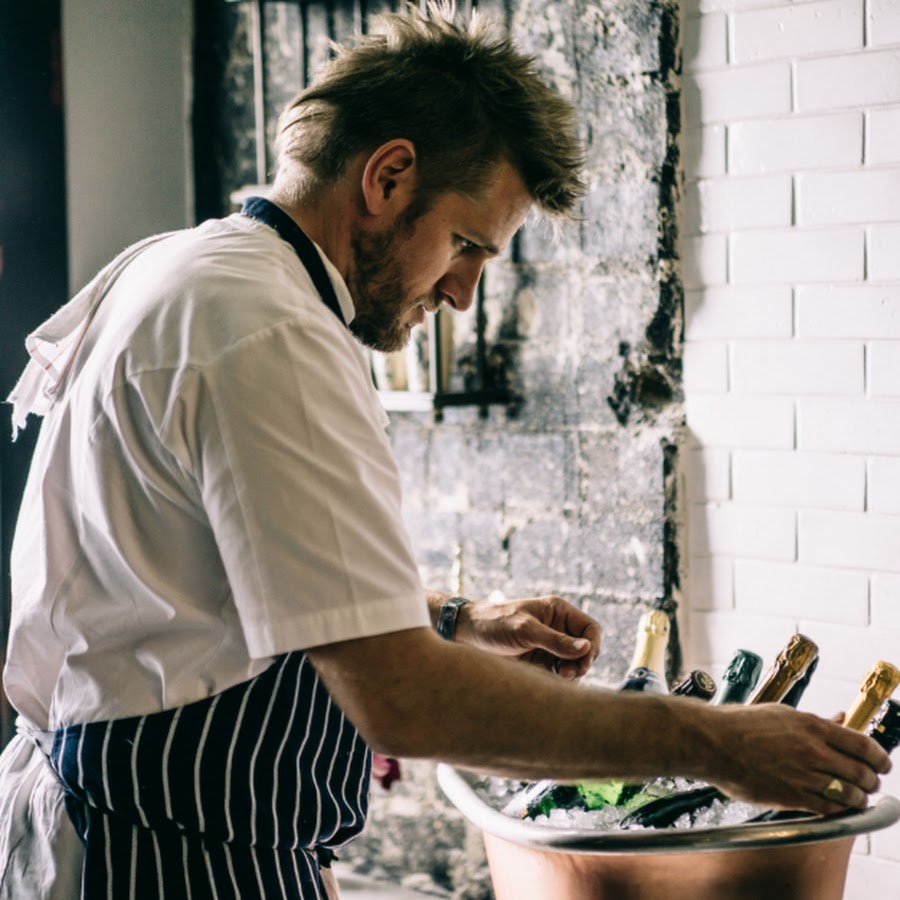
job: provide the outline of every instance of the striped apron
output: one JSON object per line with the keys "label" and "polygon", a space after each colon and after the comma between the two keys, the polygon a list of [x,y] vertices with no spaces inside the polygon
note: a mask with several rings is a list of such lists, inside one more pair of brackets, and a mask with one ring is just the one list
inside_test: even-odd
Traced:
{"label": "striped apron", "polygon": [[207,699],[165,712],[118,720],[69,726],[35,736],[64,787],[67,811],[85,845],[82,900],[303,900],[327,898],[318,866],[364,827],[371,755],[357,731],[332,700],[304,652],[287,653],[256,678]]}
{"label": "striped apron", "polygon": [[[64,727],[52,733],[28,730],[63,786],[67,811],[85,846],[81,900],[328,900],[320,867],[330,864],[334,850],[361,832],[367,809],[371,754],[355,728],[331,698],[305,654],[297,650],[280,657],[261,675],[212,697],[178,708],[144,716]],[[250,198],[241,211],[273,227],[295,249],[327,306],[345,323],[328,274],[313,244],[289,216],[265,199]]]}

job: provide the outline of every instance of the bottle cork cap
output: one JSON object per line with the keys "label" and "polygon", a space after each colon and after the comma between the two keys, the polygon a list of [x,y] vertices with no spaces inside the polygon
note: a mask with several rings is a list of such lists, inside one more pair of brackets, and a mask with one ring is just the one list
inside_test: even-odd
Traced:
{"label": "bottle cork cap", "polygon": [[799,633],[791,636],[789,642],[778,655],[772,668],[750,703],[780,702],[791,688],[804,674],[818,656],[818,647],[811,639]]}
{"label": "bottle cork cap", "polygon": [[867,692],[873,691],[881,693],[883,699],[891,694],[900,682],[900,669],[887,661],[879,660],[872,668],[861,683],[860,690]]}
{"label": "bottle cork cap", "polygon": [[811,639],[798,633],[793,635],[780,655],[787,666],[797,675],[802,674],[818,655],[818,647]]}
{"label": "bottle cork cap", "polygon": [[670,622],[668,614],[661,610],[651,610],[644,613],[641,620],[640,626],[640,630],[660,636],[668,636],[670,629]]}
{"label": "bottle cork cap", "polygon": [[893,692],[900,682],[900,670],[890,663],[880,659],[870,670],[862,680],[857,698],[845,718],[845,726],[854,730],[861,730],[865,728],[878,708]]}

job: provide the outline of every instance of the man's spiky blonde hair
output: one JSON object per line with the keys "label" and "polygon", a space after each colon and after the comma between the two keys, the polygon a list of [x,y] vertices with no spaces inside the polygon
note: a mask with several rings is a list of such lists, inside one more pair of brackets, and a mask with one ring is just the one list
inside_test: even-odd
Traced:
{"label": "man's spiky blonde hair", "polygon": [[582,148],[577,138],[573,107],[539,76],[533,58],[522,53],[486,19],[474,12],[463,24],[457,21],[451,4],[430,5],[428,15],[411,8],[407,13],[383,15],[374,21],[372,31],[349,46],[340,46],[311,86],[298,95],[281,116],[277,146],[280,169],[296,179],[301,193],[310,195],[341,177],[351,159],[398,137],[410,140],[416,148],[420,191],[425,199],[447,191],[475,195],[485,184],[496,163],[504,158],[518,170],[538,209],[552,217],[571,213],[584,188],[581,176]]}

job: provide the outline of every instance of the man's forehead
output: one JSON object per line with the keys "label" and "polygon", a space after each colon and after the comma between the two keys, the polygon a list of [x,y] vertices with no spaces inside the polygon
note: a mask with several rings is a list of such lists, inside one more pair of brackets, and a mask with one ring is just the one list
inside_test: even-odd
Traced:
{"label": "man's forehead", "polygon": [[500,254],[523,223],[534,202],[518,170],[504,161],[498,165],[493,175],[476,197],[460,197],[466,210],[470,232],[466,236],[494,255]]}

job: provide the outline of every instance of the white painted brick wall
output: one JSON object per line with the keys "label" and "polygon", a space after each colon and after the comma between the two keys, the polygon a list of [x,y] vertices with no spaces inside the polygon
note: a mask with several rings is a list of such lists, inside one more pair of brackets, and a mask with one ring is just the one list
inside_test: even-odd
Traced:
{"label": "white painted brick wall", "polygon": [[752,451],[743,449],[732,451],[731,480],[733,487],[733,499],[739,503],[806,508],[841,509],[862,512],[865,506],[866,470],[865,460],[857,456],[789,451]]}
{"label": "white painted brick wall", "polygon": [[[839,114],[741,122],[729,125],[727,151],[729,173],[734,175],[856,166],[863,161],[863,115],[858,110]],[[879,136],[871,142],[878,147],[878,153],[886,153],[891,140],[890,123],[879,119],[877,127],[871,130]],[[699,172],[700,176],[725,172]]]}
{"label": "white painted brick wall", "polygon": [[855,50],[863,46],[863,19],[862,0],[824,0],[820,2],[776,6],[772,8],[734,14],[732,21],[732,45],[731,60],[738,63],[820,54],[829,51]]}
{"label": "white painted brick wall", "polygon": [[897,603],[897,598],[900,594],[900,576],[883,573],[876,573],[871,580],[871,612],[872,626],[889,629],[900,632],[900,603]]}
{"label": "white painted brick wall", "polygon": [[683,368],[683,382],[685,390],[700,392],[725,392],[728,388],[728,372],[727,357],[728,347],[725,342],[695,342],[684,347]]}
{"label": "white painted brick wall", "polygon": [[900,223],[890,225],[872,226],[867,232],[868,248],[868,277],[874,281],[891,280],[896,281],[900,280],[900,253],[898,249],[900,245]]}
{"label": "white painted brick wall", "polygon": [[[868,462],[868,487],[867,508],[874,512],[900,515],[900,457],[873,457]],[[900,618],[900,601],[897,605],[898,620]]]}
{"label": "white painted brick wall", "polygon": [[689,60],[694,70],[727,64],[728,51],[727,38],[727,17],[724,13],[699,16],[688,16],[684,19],[682,36],[683,58]]}
{"label": "white painted brick wall", "polygon": [[[687,428],[682,473],[685,503],[683,628],[687,666],[705,666],[717,677],[737,647],[753,649],[769,661],[797,629],[818,642],[822,661],[801,706],[826,716],[848,707],[864,672],[880,657],[900,665],[900,0],[684,0],[684,167],[682,250],[685,278],[685,379]],[[856,842],[844,900],[900,900],[900,825]],[[900,758],[884,789],[900,797]]]}
{"label": "white painted brick wall", "polygon": [[806,394],[847,395],[862,394],[864,389],[864,350],[862,342],[810,341],[735,341],[732,348],[732,372],[731,383],[735,393],[768,394]]}
{"label": "white painted brick wall", "polygon": [[843,224],[849,223],[890,222],[896,217],[900,195],[900,168],[852,172],[807,173],[797,176],[797,224],[802,225]]}
{"label": "white painted brick wall", "polygon": [[696,172],[698,177],[704,177],[724,174],[726,167],[726,145],[725,140],[726,130],[724,126],[716,125],[710,125],[691,129],[685,132],[682,147],[686,166],[692,171]]}
{"label": "white painted brick wall", "polygon": [[765,177],[727,178],[700,181],[694,191],[689,191],[687,197],[695,198],[696,212],[692,210],[686,213],[683,225],[686,233],[727,231],[738,229],[791,226],[793,211],[793,189],[791,176],[785,174]]}
{"label": "white painted brick wall", "polygon": [[746,560],[740,560],[735,563],[734,587],[736,608],[755,614],[789,615],[798,619],[812,619],[838,624],[867,626],[869,616],[868,579],[866,574],[831,568]]}
{"label": "white painted brick wall", "polygon": [[[789,286],[775,285],[770,287],[752,288],[723,287],[688,290],[685,296],[685,334],[688,344],[709,339],[724,338],[791,338],[793,326],[793,313],[792,292]],[[897,327],[900,331],[900,293],[897,295]]]}
{"label": "white painted brick wall", "polygon": [[894,45],[900,44],[900,5],[894,0],[869,0],[869,10],[868,27],[870,38],[870,42],[873,46]]}
{"label": "white painted brick wall", "polygon": [[796,63],[794,80],[796,110],[803,112],[865,107],[881,104],[900,102],[900,49],[893,48],[881,52],[869,51],[817,59],[801,60]]}
{"label": "white painted brick wall", "polygon": [[723,235],[713,235],[709,236],[685,237],[682,242],[683,264],[683,280],[686,288],[705,286],[725,283],[727,279],[728,263],[727,236]]}
{"label": "white painted brick wall", "polygon": [[794,443],[794,404],[790,398],[776,397],[743,397],[734,394],[716,395],[697,394],[687,394],[686,403],[688,425],[692,438],[704,446],[721,447],[745,447],[790,449]]}
{"label": "white painted brick wall", "polygon": [[816,510],[800,510],[798,514],[798,558],[801,562],[857,568],[885,572],[900,572],[900,517],[870,513],[857,513]]}
{"label": "white painted brick wall", "polygon": [[814,398],[810,397],[797,400],[797,444],[800,449],[819,451],[865,454],[900,455],[900,401],[873,399]]}
{"label": "white painted brick wall", "polygon": [[[797,307],[797,335],[801,338],[861,338],[900,339],[900,284],[868,284],[846,285],[803,286],[796,289]],[[718,337],[726,337],[720,325]],[[900,227],[896,234],[900,241]]]}
{"label": "white painted brick wall", "polygon": [[688,513],[689,519],[688,526],[692,534],[693,548],[700,554],[743,556],[757,558],[792,560],[796,555],[796,516],[793,510],[757,507],[752,505],[742,506],[732,503],[719,505],[692,504]]}
{"label": "white painted brick wall", "polygon": [[883,341],[870,344],[867,352],[869,392],[874,396],[887,396],[900,397],[900,341]]}
{"label": "white painted brick wall", "polygon": [[698,448],[688,451],[686,458],[687,473],[686,486],[688,500],[703,502],[729,499],[731,490],[730,461],[730,452],[726,450],[719,450],[712,448]]}
{"label": "white painted brick wall", "polygon": [[734,579],[732,559],[724,556],[693,556],[690,560],[688,586],[694,609],[708,611],[733,608],[734,604],[733,583]]}
{"label": "white painted brick wall", "polygon": [[861,228],[843,229],[788,230],[767,232],[737,232],[731,235],[731,275],[734,283],[789,283],[787,284],[862,280],[865,271],[864,233]]}
{"label": "white painted brick wall", "polygon": [[[900,163],[900,108],[872,109],[868,116],[868,143],[866,161],[872,164],[881,164]],[[900,4],[896,4],[896,9],[900,12]]]}
{"label": "white painted brick wall", "polygon": [[687,119],[694,124],[727,121],[733,114],[745,118],[776,115],[791,112],[791,68],[786,62],[735,69],[727,68],[697,75],[684,88]]}

